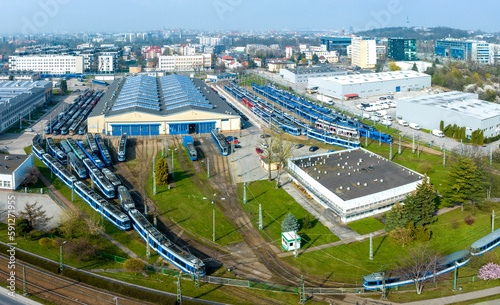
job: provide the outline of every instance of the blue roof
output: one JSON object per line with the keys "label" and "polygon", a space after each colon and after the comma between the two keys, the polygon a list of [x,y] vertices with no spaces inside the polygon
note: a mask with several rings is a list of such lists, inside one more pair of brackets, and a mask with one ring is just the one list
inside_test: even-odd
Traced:
{"label": "blue roof", "polygon": [[483,247],[484,246],[485,246],[492,241],[500,237],[500,229],[497,229],[497,230],[478,240],[471,245],[471,248],[474,249],[478,249]]}

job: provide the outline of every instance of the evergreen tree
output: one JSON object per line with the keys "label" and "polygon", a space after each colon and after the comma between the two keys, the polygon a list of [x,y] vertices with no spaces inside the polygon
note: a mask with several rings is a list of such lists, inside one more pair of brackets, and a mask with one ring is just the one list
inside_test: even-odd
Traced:
{"label": "evergreen tree", "polygon": [[477,144],[482,145],[484,144],[484,132],[482,129],[480,132],[479,138],[478,136]]}
{"label": "evergreen tree", "polygon": [[297,232],[300,228],[300,226],[298,222],[295,218],[290,212],[285,218],[282,223],[282,232],[288,232],[292,231]]}
{"label": "evergreen tree", "polygon": [[388,233],[389,232],[393,230],[397,227],[404,228],[408,222],[405,210],[404,208],[400,203],[396,203],[392,208],[386,215],[385,229]]}
{"label": "evergreen tree", "polygon": [[444,122],[442,119],[440,122],[440,130],[443,131],[444,131]]}
{"label": "evergreen tree", "polygon": [[427,175],[424,175],[421,183],[417,187],[415,194],[416,199],[420,206],[419,213],[420,219],[414,223],[418,226],[426,224],[431,223],[433,219],[433,215],[436,207],[435,201],[436,197],[435,191],[433,187],[430,183]]}
{"label": "evergreen tree", "polygon": [[412,70],[418,72],[418,68],[415,62],[412,67]]}
{"label": "evergreen tree", "polygon": [[61,95],[65,95],[67,92],[67,84],[66,80],[62,79],[60,82],[60,89]]}
{"label": "evergreen tree", "polygon": [[313,54],[312,57],[312,64],[318,64],[319,60],[319,58],[317,54]]}
{"label": "evergreen tree", "polygon": [[468,203],[472,203],[474,208],[476,202],[484,197],[485,187],[483,179],[483,171],[481,167],[477,166],[471,158],[467,157],[459,157],[456,163],[449,173],[448,186],[445,192],[447,196],[446,201],[448,205]]}

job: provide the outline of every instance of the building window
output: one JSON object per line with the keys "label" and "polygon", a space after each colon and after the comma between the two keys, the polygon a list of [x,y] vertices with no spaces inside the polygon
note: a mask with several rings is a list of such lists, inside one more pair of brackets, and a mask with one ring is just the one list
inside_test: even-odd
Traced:
{"label": "building window", "polygon": [[3,181],[3,186],[5,187],[9,187],[10,189],[11,185],[11,182],[9,181]]}

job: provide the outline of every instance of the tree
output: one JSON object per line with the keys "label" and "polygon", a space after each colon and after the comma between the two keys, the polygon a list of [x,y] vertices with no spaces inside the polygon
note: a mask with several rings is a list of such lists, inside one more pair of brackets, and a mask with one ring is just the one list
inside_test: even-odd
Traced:
{"label": "tree", "polygon": [[408,222],[404,208],[398,201],[387,214],[386,216],[385,229],[388,233],[389,232],[393,230],[397,227],[405,227]]}
{"label": "tree", "polygon": [[21,218],[26,219],[31,227],[42,226],[52,219],[52,217],[47,216],[46,212],[41,205],[39,207],[36,201],[34,203],[30,204],[31,203],[26,203],[25,209],[23,210],[18,213],[18,218]]}
{"label": "tree", "polygon": [[400,71],[401,69],[400,67],[395,64],[395,62],[390,62],[389,65],[390,71]]}
{"label": "tree", "polygon": [[301,57],[300,64],[305,65],[306,65],[307,61],[307,60],[304,56],[302,59]]}
{"label": "tree", "polygon": [[264,128],[264,133],[270,135],[269,137],[265,137],[262,139],[262,143],[264,147],[263,151],[266,155],[266,158],[269,170],[268,171],[268,181],[272,181],[271,168],[272,159],[273,161],[275,158],[276,147],[275,147],[278,140],[277,133],[267,128]]}
{"label": "tree", "polygon": [[418,68],[415,62],[412,67],[412,70],[418,72]]}
{"label": "tree", "polygon": [[8,81],[13,81],[14,80],[14,76],[13,75],[9,75],[8,77]]}
{"label": "tree", "polygon": [[60,89],[61,95],[65,95],[67,92],[67,81],[63,79],[61,79],[60,84]]}
{"label": "tree", "polygon": [[487,280],[487,284],[488,284],[490,279],[491,280],[500,279],[500,266],[492,262],[489,262],[489,263],[485,265],[480,268],[478,273],[478,277],[483,280]]}
{"label": "tree", "polygon": [[458,203],[463,205],[465,203],[472,203],[474,212],[475,203],[479,200],[484,197],[485,185],[483,179],[484,174],[482,168],[476,165],[471,157],[458,157],[456,163],[449,173],[448,186],[444,193],[447,195],[446,202],[450,205]]}
{"label": "tree", "polygon": [[35,166],[31,167],[27,167],[25,170],[25,177],[22,183],[23,186],[34,185],[38,180],[38,168]]}
{"label": "tree", "polygon": [[432,222],[435,208],[435,197],[436,199],[435,191],[433,187],[430,183],[428,178],[426,174],[425,174],[420,184],[418,184],[417,188],[414,192],[407,196],[404,202],[404,209],[406,216],[408,222],[414,222],[417,226],[420,225],[427,224]]}
{"label": "tree", "polygon": [[127,272],[132,272],[136,275],[143,270],[145,266],[144,262],[140,259],[129,259],[124,262],[123,267]]}
{"label": "tree", "polygon": [[39,244],[44,247],[47,247],[52,246],[52,241],[51,239],[47,237],[44,237],[39,240]]}
{"label": "tree", "polygon": [[67,255],[75,257],[79,261],[88,261],[96,257],[99,252],[99,248],[97,245],[91,244],[87,238],[81,238],[69,241],[65,246],[65,252]]}
{"label": "tree", "polygon": [[30,232],[34,229],[33,228],[30,223],[27,219],[19,218],[18,219],[16,223],[16,234],[24,237]]}
{"label": "tree", "polygon": [[102,228],[99,220],[92,218],[87,218],[83,213],[79,213],[70,211],[70,213],[66,221],[62,223],[58,228],[66,239],[71,239],[83,236],[87,237],[94,236],[99,234]]}
{"label": "tree", "polygon": [[280,186],[280,177],[282,170],[286,167],[288,163],[288,159],[291,157],[295,147],[294,143],[288,141],[284,141],[283,137],[282,136],[278,134],[277,137],[275,144],[274,150],[277,161],[280,163],[278,167],[278,171],[276,181],[276,188],[277,190]]}
{"label": "tree", "polygon": [[429,279],[426,275],[430,273],[434,273],[439,259],[439,254],[433,250],[426,244],[421,244],[414,248],[410,248],[409,255],[402,258],[397,264],[399,268],[397,271],[414,282],[416,287],[417,294],[420,295],[426,283]]}
{"label": "tree", "polygon": [[155,170],[155,180],[157,185],[166,185],[168,182],[168,165],[166,161],[162,158],[161,158],[157,160]]}
{"label": "tree", "polygon": [[312,64],[318,64],[319,62],[319,58],[317,54],[313,54],[312,57]]}
{"label": "tree", "polygon": [[313,228],[313,223],[310,218],[309,214],[307,214],[303,221],[303,223],[302,228],[306,230]]}
{"label": "tree", "polygon": [[399,243],[404,247],[413,240],[413,233],[411,228],[403,227],[397,227],[389,233],[389,236],[395,240]]}
{"label": "tree", "polygon": [[444,129],[444,122],[442,119],[440,122],[440,130],[443,131]]}
{"label": "tree", "polygon": [[300,226],[298,222],[294,216],[290,213],[288,213],[282,223],[282,232],[288,232],[292,231],[297,232],[300,228]]}

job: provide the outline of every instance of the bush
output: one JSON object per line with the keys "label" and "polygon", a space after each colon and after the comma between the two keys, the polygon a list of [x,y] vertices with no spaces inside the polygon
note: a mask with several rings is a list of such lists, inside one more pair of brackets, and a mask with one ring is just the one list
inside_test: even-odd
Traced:
{"label": "bush", "polygon": [[127,272],[132,272],[136,274],[140,272],[144,269],[145,265],[143,261],[140,259],[129,259],[124,262],[123,267]]}
{"label": "bush", "polygon": [[306,216],[303,221],[302,228],[306,230],[309,229],[313,228],[313,224],[311,220],[310,219],[309,215],[306,215]]}
{"label": "bush", "polygon": [[52,240],[52,246],[55,248],[57,248],[61,246],[63,242],[63,239],[61,238],[56,238]]}
{"label": "bush", "polygon": [[418,241],[425,242],[430,240],[432,235],[432,231],[428,229],[427,229],[421,225],[418,225],[413,232],[414,239]]}
{"label": "bush", "polygon": [[457,219],[454,219],[452,222],[452,227],[454,230],[458,229],[460,225]]}
{"label": "bush", "polygon": [[49,248],[48,247],[52,246],[52,241],[51,239],[47,237],[44,237],[39,240],[39,244],[44,247],[45,247]]}
{"label": "bush", "polygon": [[428,174],[433,172],[435,170],[429,161],[425,161],[418,166],[417,171],[421,173]]}
{"label": "bush", "polygon": [[80,238],[80,239],[69,241],[65,248],[65,253],[68,253],[69,256],[73,256],[79,261],[88,261],[92,259],[98,255],[99,249],[97,245],[91,244],[88,240],[84,238]]}
{"label": "bush", "polygon": [[470,213],[466,215],[464,219],[464,222],[468,225],[470,226],[471,225],[475,222],[474,218],[472,217],[472,213],[471,215]]}

